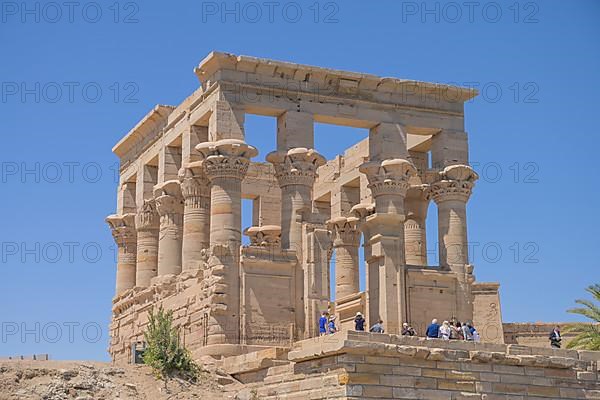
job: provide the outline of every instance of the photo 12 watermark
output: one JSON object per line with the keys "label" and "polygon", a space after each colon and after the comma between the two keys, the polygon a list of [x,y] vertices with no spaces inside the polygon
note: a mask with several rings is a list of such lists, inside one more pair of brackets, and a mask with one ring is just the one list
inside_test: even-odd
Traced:
{"label": "photo 12 watermark", "polygon": [[118,259],[118,247],[114,243],[106,245],[93,241],[2,241],[0,244],[0,263],[5,265],[26,264],[30,265],[35,264],[74,264],[78,265],[89,264],[96,264],[106,259],[109,263],[116,263]]}
{"label": "photo 12 watermark", "polygon": [[206,23],[212,22],[229,23],[244,23],[251,24],[266,23],[271,24],[280,22],[294,24],[302,22],[309,22],[317,24],[335,24],[339,22],[340,6],[338,2],[329,1],[323,2],[314,2],[308,1],[304,2],[288,1],[284,2],[272,1],[257,2],[253,1],[242,1],[232,2],[202,1],[201,6],[201,22]]}
{"label": "photo 12 watermark", "polygon": [[444,23],[448,24],[465,23],[490,23],[494,24],[506,21],[518,24],[535,24],[540,22],[540,7],[538,3],[530,1],[526,2],[466,1],[461,2],[453,1],[447,2],[401,1],[401,23],[417,22],[422,23]]}
{"label": "photo 12 watermark", "polygon": [[57,322],[53,321],[43,322],[30,322],[4,321],[0,323],[0,336],[2,344],[14,344],[18,343],[25,344],[34,344],[44,343],[53,344],[61,342],[73,344],[76,343],[97,343],[106,336],[100,324],[96,322],[81,322],[67,321]]}
{"label": "photo 12 watermark", "polygon": [[140,7],[138,2],[85,2],[71,1],[57,2],[53,1],[47,2],[1,1],[0,6],[0,20],[3,24],[14,23],[29,24],[34,23],[39,24],[43,23],[48,24],[66,23],[71,24],[79,23],[96,24],[105,21],[117,24],[135,24],[139,22]]}
{"label": "photo 12 watermark", "polygon": [[106,84],[93,81],[50,81],[46,82],[38,81],[29,82],[23,81],[2,81],[0,85],[0,102],[5,103],[17,103],[28,104],[37,103],[62,104],[85,103],[95,104],[102,101],[125,104],[135,104],[139,102],[138,96],[140,89],[136,82],[113,82]]}
{"label": "photo 12 watermark", "polygon": [[472,161],[468,163],[479,176],[479,182],[492,183],[492,184],[508,182],[516,184],[536,184],[540,183],[540,179],[539,174],[540,170],[540,166],[537,162],[531,161],[500,162],[490,161],[486,162]]}
{"label": "photo 12 watermark", "polygon": [[67,161],[50,161],[46,162],[18,161],[6,161],[0,162],[0,183],[5,184],[15,183],[24,184],[93,184],[105,181],[107,180],[115,184],[119,184],[120,172],[120,164],[117,162],[106,164],[93,161],[79,161],[69,160]]}

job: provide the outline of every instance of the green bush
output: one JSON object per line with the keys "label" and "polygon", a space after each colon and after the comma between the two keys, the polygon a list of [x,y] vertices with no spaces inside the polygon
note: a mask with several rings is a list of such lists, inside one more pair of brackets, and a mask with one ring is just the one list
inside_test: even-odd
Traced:
{"label": "green bush", "polygon": [[179,330],[173,327],[173,315],[172,311],[164,311],[161,306],[155,315],[153,308],[149,313],[149,321],[148,328],[144,335],[146,343],[146,347],[143,358],[145,363],[152,368],[157,378],[163,380],[166,386],[169,379],[174,376],[178,376],[188,380],[195,380],[198,376],[200,372],[200,368],[192,358],[190,352],[180,344],[180,339]]}

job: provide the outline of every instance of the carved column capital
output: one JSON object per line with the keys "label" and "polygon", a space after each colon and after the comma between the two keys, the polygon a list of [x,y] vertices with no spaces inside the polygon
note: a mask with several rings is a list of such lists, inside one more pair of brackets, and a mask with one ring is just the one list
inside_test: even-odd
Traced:
{"label": "carved column capital", "polygon": [[154,186],[154,199],[156,204],[156,208],[160,216],[162,217],[173,214],[183,214],[183,198],[179,181],[171,180],[158,185]]}
{"label": "carved column capital", "polygon": [[478,178],[478,174],[469,166],[465,165],[453,165],[447,167],[439,173],[440,180],[431,184],[431,194],[434,201],[439,204],[440,202],[452,200],[467,202],[472,192],[475,182]]}
{"label": "carved column capital", "polygon": [[267,155],[266,160],[274,165],[276,177],[281,188],[290,185],[300,185],[312,187],[317,176],[317,169],[326,162],[325,158],[313,149],[301,148],[300,147],[291,149],[287,151],[278,151],[272,152]]}
{"label": "carved column capital", "polygon": [[225,139],[214,142],[205,142],[196,146],[196,150],[200,153],[202,160],[202,165],[207,178],[212,181],[218,178],[231,178],[239,180],[243,179],[247,172],[251,158],[257,155],[258,151],[252,146],[241,140],[235,139]]}
{"label": "carved column capital", "polygon": [[187,164],[179,170],[178,176],[181,186],[181,192],[186,206],[190,206],[198,208],[202,207],[207,209],[210,204],[210,182],[204,172],[203,166],[201,161]]}
{"label": "carved column capital", "polygon": [[[157,210],[160,217],[160,239],[168,237],[176,241],[181,240],[182,236],[183,214],[184,209],[183,198],[181,194],[180,182],[176,180],[171,180],[155,186],[154,191],[155,201]],[[159,256],[159,275],[161,275],[160,254]],[[177,263],[174,265],[181,265]]]}
{"label": "carved column capital", "polygon": [[138,212],[135,217],[135,226],[137,231],[150,231],[159,229],[160,220],[156,205],[155,199],[150,199],[148,200],[144,200],[144,203],[141,208]]}
{"label": "carved column capital", "polygon": [[361,232],[359,229],[359,218],[353,217],[339,217],[327,221],[328,229],[332,232],[333,244],[334,247],[349,246],[353,246],[358,247],[360,243],[360,238]]}
{"label": "carved column capital", "polygon": [[247,228],[243,233],[249,237],[251,242],[250,246],[269,247],[275,247],[280,246],[281,242],[281,227],[274,225],[267,225],[259,227],[255,226]]}
{"label": "carved column capital", "polygon": [[389,159],[381,161],[370,161],[365,163],[360,166],[359,171],[366,175],[369,183],[368,187],[371,189],[372,194],[375,198],[382,195],[399,195],[404,197],[410,186],[409,179],[417,173],[415,166],[409,161],[404,159]]}
{"label": "carved column capital", "polygon": [[432,195],[431,185],[425,184],[421,184],[417,185],[411,185],[408,190],[407,197],[412,197],[417,198],[421,200],[428,201],[431,199]]}
{"label": "carved column capital", "polygon": [[364,244],[366,247],[370,239],[370,234],[369,227],[367,223],[367,218],[375,213],[375,204],[366,204],[362,203],[356,205],[352,207],[350,211],[353,216],[359,219],[358,224],[359,224],[359,228],[363,234],[365,239]]}
{"label": "carved column capital", "polygon": [[135,226],[135,214],[131,213],[120,215],[111,215],[106,218],[106,221],[110,227],[116,244],[120,247],[131,245],[135,245],[137,237]]}
{"label": "carved column capital", "polygon": [[411,185],[408,190],[405,199],[405,212],[408,219],[415,217],[418,218],[423,218],[426,216],[429,203],[432,197],[432,193],[431,186],[427,184],[421,184],[419,185]]}
{"label": "carved column capital", "polygon": [[375,212],[375,204],[368,204],[360,203],[352,207],[350,211],[352,215],[360,220],[360,223],[364,223],[364,220],[370,215],[374,214]]}

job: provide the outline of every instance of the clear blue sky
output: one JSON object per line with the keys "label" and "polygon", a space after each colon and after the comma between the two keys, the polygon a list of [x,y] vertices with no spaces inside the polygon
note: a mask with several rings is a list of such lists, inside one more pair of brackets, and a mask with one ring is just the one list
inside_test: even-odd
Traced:
{"label": "clear blue sky", "polygon": [[[478,244],[472,256],[478,281],[500,281],[504,321],[570,321],[575,317],[565,312],[590,284],[599,281],[598,152],[598,94],[600,90],[600,2],[592,1],[481,2],[471,11],[459,2],[453,4],[391,1],[274,2],[272,8],[262,3],[227,2],[228,14],[220,2],[182,1],[167,3],[155,1],[117,2],[78,2],[72,7],[32,2],[3,2],[0,24],[2,96],[0,106],[2,140],[0,145],[2,209],[0,295],[2,332],[0,355],[46,353],[57,359],[107,359],[108,331],[115,277],[114,245],[104,217],[114,212],[117,160],[110,148],[156,104],[177,104],[199,86],[192,68],[212,50],[222,51],[410,79],[483,87],[482,96],[466,105],[466,129],[470,136],[471,160],[482,177],[469,204],[469,240]],[[317,149],[330,158],[366,135],[364,131],[318,125],[316,129]],[[247,117],[247,140],[261,151],[260,159],[275,146],[275,123],[268,118]],[[430,208],[430,249],[435,249],[435,208]]]}

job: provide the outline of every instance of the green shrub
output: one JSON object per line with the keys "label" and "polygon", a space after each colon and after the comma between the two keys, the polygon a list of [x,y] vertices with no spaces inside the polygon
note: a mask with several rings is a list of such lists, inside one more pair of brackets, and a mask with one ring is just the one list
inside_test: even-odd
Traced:
{"label": "green shrub", "polygon": [[144,334],[146,345],[143,358],[145,363],[152,368],[157,378],[163,380],[166,386],[169,379],[174,376],[178,376],[188,380],[195,380],[198,376],[200,372],[200,368],[192,358],[190,353],[186,348],[181,345],[180,340],[179,330],[173,327],[173,315],[172,311],[164,311],[161,305],[156,314],[152,308],[149,313],[149,322],[147,330]]}

